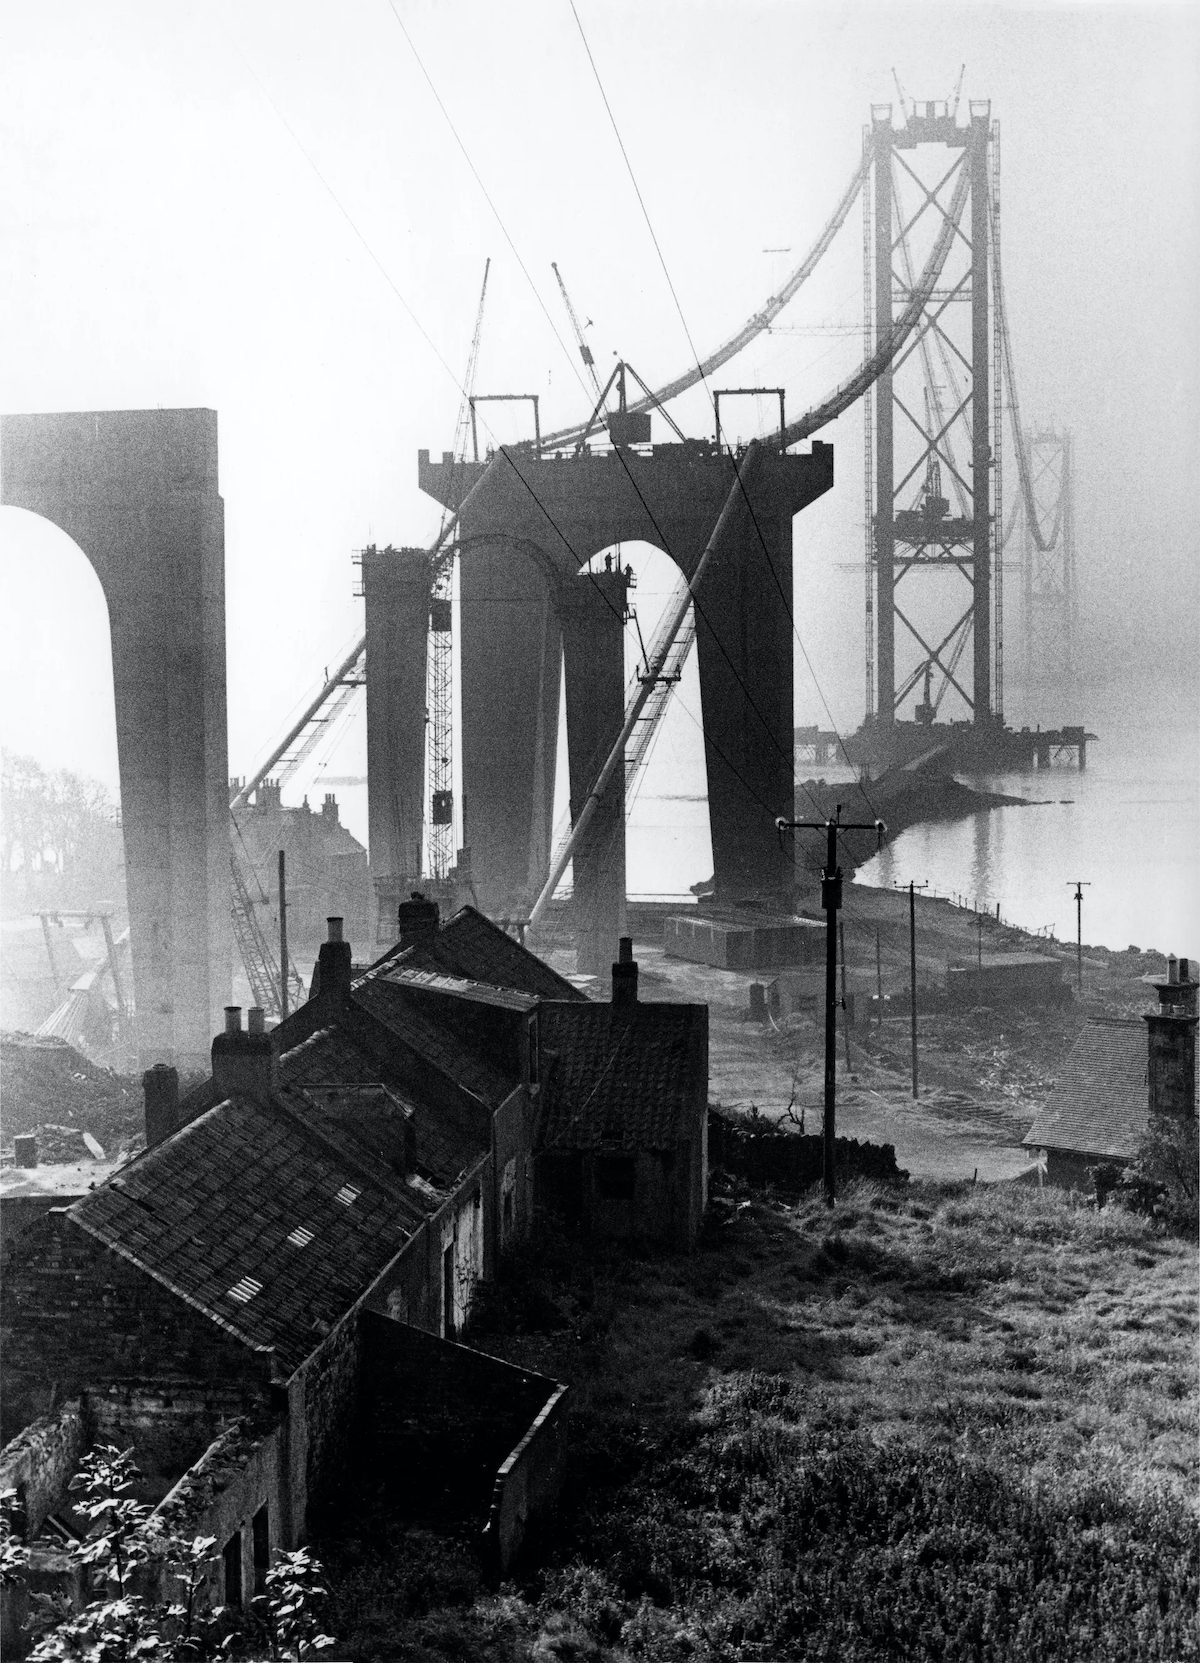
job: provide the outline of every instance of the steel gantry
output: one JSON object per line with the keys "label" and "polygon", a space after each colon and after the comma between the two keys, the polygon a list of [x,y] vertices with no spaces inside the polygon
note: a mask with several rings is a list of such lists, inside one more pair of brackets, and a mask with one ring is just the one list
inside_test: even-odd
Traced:
{"label": "steel gantry", "polygon": [[[917,695],[916,717],[928,721],[951,688],[979,725],[998,719],[1003,710],[1001,601],[995,600],[994,515],[999,479],[993,456],[993,389],[1000,356],[999,311],[990,305],[990,277],[998,249],[998,129],[987,102],[972,102],[965,127],[945,102],[906,105],[903,124],[894,126],[892,105],[874,105],[865,149],[870,155],[870,199],[864,219],[864,285],[876,342],[887,339],[914,297],[914,273],[931,238],[941,238],[953,218],[951,248],[906,345],[879,373],[868,417],[868,461],[865,476],[868,558],[866,694],[868,718],[890,727],[907,697]],[[917,594],[913,574],[932,571],[965,580],[969,594],[955,598],[945,583]],[[959,671],[968,643],[971,649],[971,676]],[[966,186],[967,212],[955,212]],[[905,633],[898,653],[897,621]]]}

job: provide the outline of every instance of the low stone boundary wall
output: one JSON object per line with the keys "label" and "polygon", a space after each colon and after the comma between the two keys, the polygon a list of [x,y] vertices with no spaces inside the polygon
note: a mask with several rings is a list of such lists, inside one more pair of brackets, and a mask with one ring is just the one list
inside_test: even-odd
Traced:
{"label": "low stone boundary wall", "polygon": [[[756,1186],[774,1185],[790,1190],[801,1190],[822,1181],[823,1139],[786,1130],[763,1118],[753,1120],[710,1105],[708,1121],[708,1149],[710,1168],[719,1168]],[[894,1146],[838,1137],[835,1141],[835,1170],[840,1183],[859,1177],[885,1183],[902,1183],[909,1174],[897,1166]]]}
{"label": "low stone boundary wall", "polygon": [[536,1523],[553,1508],[560,1492],[566,1454],[565,1399],[568,1388],[560,1384],[542,1408],[531,1426],[500,1468],[495,1484],[488,1519],[483,1532],[484,1572],[497,1582],[509,1571],[519,1555],[531,1523]]}

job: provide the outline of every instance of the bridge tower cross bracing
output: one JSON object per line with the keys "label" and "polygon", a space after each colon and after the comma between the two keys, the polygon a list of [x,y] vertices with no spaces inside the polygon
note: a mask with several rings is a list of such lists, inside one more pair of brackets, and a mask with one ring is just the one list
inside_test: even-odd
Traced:
{"label": "bridge tower cross bracing", "polygon": [[1023,506],[1021,553],[1023,646],[1022,659],[1025,688],[1050,680],[1069,686],[1074,681],[1074,657],[1078,623],[1075,552],[1073,439],[1071,433],[1048,427],[1029,433],[1026,438],[1032,499],[1042,533],[1043,549],[1029,524],[1028,509]]}
{"label": "bridge tower cross bracing", "polygon": [[[933,710],[951,687],[979,726],[991,724],[1002,709],[1002,630],[993,627],[994,361],[999,350],[997,310],[988,305],[994,236],[989,197],[998,184],[997,130],[986,102],[972,102],[965,127],[943,103],[915,103],[897,128],[890,105],[873,105],[870,131],[873,234],[865,279],[873,303],[876,344],[885,339],[913,292],[913,270],[924,262],[916,243],[938,233],[947,218],[946,193],[965,167],[969,182],[969,228],[955,228],[954,252],[926,303],[911,340],[879,377],[874,398],[872,537],[874,654],[868,641],[868,693],[874,683],[874,719],[889,728],[910,693],[919,696],[929,673],[941,678],[936,697],[918,705],[917,715]],[[916,594],[913,573],[961,574],[971,593],[953,609],[947,629],[944,596],[941,616]],[[959,678],[958,661],[968,640],[972,647],[972,676]],[[942,492],[943,478],[959,505],[955,516]],[[955,323],[956,309],[969,307],[969,328]],[[898,665],[897,621],[904,627],[902,664]],[[960,467],[954,440],[971,465]]]}

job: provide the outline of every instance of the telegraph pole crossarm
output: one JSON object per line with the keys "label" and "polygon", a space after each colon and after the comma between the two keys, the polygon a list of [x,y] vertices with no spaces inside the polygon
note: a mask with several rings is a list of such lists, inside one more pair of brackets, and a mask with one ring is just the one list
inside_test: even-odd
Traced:
{"label": "telegraph pole crossarm", "polygon": [[881,846],[887,828],[881,820],[864,823],[841,822],[839,803],[834,818],[821,822],[796,821],[778,817],[775,822],[777,832],[804,830],[825,831],[827,840],[826,861],[822,873],[822,906],[826,914],[826,947],[824,1059],[823,1177],[826,1204],[833,1207],[835,1200],[836,1043],[838,935],[837,914],[842,905],[842,872],[837,860],[837,836],[839,831],[858,830],[875,832]]}

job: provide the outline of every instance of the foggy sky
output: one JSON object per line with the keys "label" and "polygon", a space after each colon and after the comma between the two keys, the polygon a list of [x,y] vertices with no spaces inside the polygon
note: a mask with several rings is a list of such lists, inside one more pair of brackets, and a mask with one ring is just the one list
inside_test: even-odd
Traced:
{"label": "foggy sky", "polygon": [[[0,2],[0,318],[0,410],[17,411],[208,405],[219,411],[227,560],[230,769],[245,774],[361,625],[351,553],[366,541],[428,542],[438,513],[416,490],[416,450],[450,448],[484,260],[493,259],[477,391],[538,391],[544,429],[584,414],[588,403],[549,261],[558,260],[603,371],[619,350],[653,386],[690,365],[690,343],[707,353],[763,302],[784,270],[816,237],[855,165],[872,102],[896,102],[892,66],[911,98],[947,98],[965,60],[964,100],[989,98],[1002,126],[1004,271],[1024,417],[1066,425],[1075,434],[1079,562],[1089,675],[1108,679],[1140,663],[1195,675],[1199,337],[1197,331],[1200,27],[1195,6],[754,4],[579,0],[580,15],[684,316],[676,309],[567,3],[396,0],[398,12],[504,225],[494,216],[386,0],[209,0],[198,6],[151,0]],[[6,744],[116,780],[97,585],[63,536],[7,509],[0,514],[6,618],[0,699]],[[856,409],[820,435],[836,445],[838,487],[797,521],[797,625],[839,725],[862,717],[862,578],[843,567],[862,555],[862,421]],[[786,379],[791,412],[813,403],[858,362],[854,337],[778,333],[716,377],[717,386]],[[856,208],[820,274],[779,321],[796,328],[861,319],[861,220]],[[712,431],[699,391],[676,411],[690,433]],[[802,665],[796,699],[801,719],[825,719]]]}

